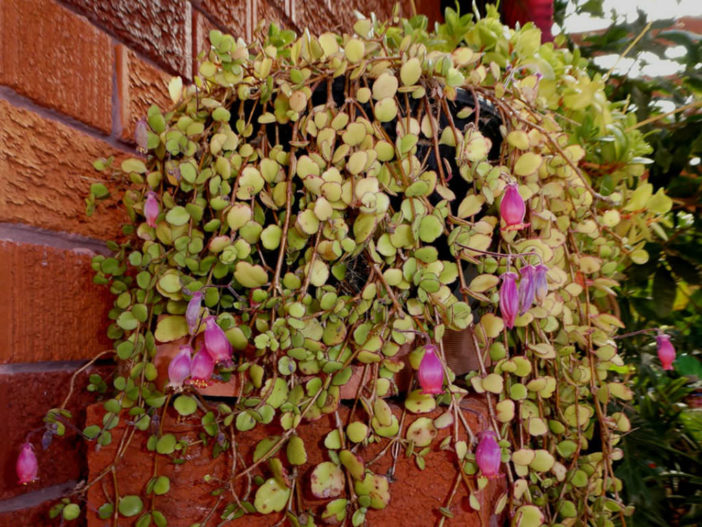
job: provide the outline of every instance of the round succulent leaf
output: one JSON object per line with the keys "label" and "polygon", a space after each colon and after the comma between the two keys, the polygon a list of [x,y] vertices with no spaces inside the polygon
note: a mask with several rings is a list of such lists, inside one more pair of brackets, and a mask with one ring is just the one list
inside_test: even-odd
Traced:
{"label": "round succulent leaf", "polygon": [[421,417],[416,419],[413,423],[411,423],[407,430],[406,435],[407,440],[412,441],[416,447],[425,447],[431,444],[432,441],[438,432],[433,423],[433,420],[427,417]]}
{"label": "round succulent leaf", "polygon": [[409,411],[416,414],[428,413],[436,408],[436,401],[433,395],[429,394],[424,394],[420,388],[409,393],[405,400],[405,408]]}
{"label": "round succulent leaf", "polygon": [[174,403],[174,407],[179,414],[183,416],[191,415],[197,411],[197,404],[196,400],[192,397],[185,395],[180,395],[175,399]]}
{"label": "round succulent leaf", "polygon": [[118,510],[121,515],[126,517],[130,517],[135,516],[141,512],[143,508],[143,504],[142,500],[139,496],[135,495],[127,495],[120,498],[118,504]]}
{"label": "round succulent leaf", "polygon": [[275,478],[269,478],[258,488],[255,495],[254,504],[256,511],[262,514],[269,514],[273,512],[281,512],[287,505],[291,490],[287,487],[283,485]]}
{"label": "round succulent leaf", "polygon": [[311,492],[315,497],[324,499],[337,497],[343,492],[345,485],[345,479],[343,470],[337,464],[327,461],[317,465],[313,470],[310,477]]}

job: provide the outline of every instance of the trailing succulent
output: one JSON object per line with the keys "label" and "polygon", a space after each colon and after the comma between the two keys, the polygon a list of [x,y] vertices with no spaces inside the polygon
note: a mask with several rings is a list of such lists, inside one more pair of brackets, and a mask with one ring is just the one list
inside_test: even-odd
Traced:
{"label": "trailing succulent", "polygon": [[[577,53],[540,43],[540,32],[529,23],[517,31],[504,27],[493,9],[481,20],[447,10],[446,22],[430,34],[424,16],[386,22],[360,17],[351,35],[294,33],[271,26],[260,42],[249,44],[214,30],[192,86],[174,79],[169,86],[173,106],[166,110],[151,106],[135,137],[145,156],[124,160],[118,169],[101,159],[95,167],[131,184],[122,199],[131,220],[112,257],[95,256],[96,279],[116,295],[109,332],[120,365],[101,425],[90,425],[83,434],[100,445],[108,445],[119,420],[153,438],[154,456],[160,456],[158,417],[170,403],[182,415],[200,418],[203,438],[216,457],[258,425],[277,426],[279,434],[263,440],[241,471],[265,467],[249,489],[215,512],[226,520],[248,513],[284,511],[293,526],[329,522],[364,524],[368,509],[385,507],[393,490],[387,478],[355,454],[366,443],[396,444],[420,457],[427,450],[442,448],[453,454],[462,484],[481,489],[489,477],[506,477],[509,484],[494,513],[508,515],[512,525],[613,525],[627,515],[611,465],[623,455],[616,443],[631,427],[620,405],[632,396],[614,338],[620,327],[614,290],[628,261],[645,262],[644,244],[671,203],[642,180],[647,146],[634,128],[635,118],[605,98],[602,78],[589,78]],[[300,425],[340,409],[340,390],[359,370],[371,379],[357,388],[350,422],[329,433],[327,460],[313,468],[311,493],[329,500],[319,511],[299,509],[294,494],[311,482],[291,475],[317,445],[305,444],[295,432]],[[157,505],[147,514],[139,496],[111,496],[98,512],[103,518],[141,515],[143,524],[166,525]],[[473,343],[460,353],[477,353],[478,371],[453,371],[443,337],[449,331],[463,331]],[[484,430],[470,430],[459,403],[470,394],[482,394],[490,409]],[[165,342],[181,347],[169,364],[169,386],[160,385],[154,359]],[[237,379],[237,398],[218,402],[201,396],[199,388]],[[607,178],[590,178],[588,162],[617,161]],[[155,475],[145,500],[168,491],[168,477]],[[404,415],[393,415],[384,397],[402,395]],[[87,202],[90,210],[108,191],[96,182]],[[51,430],[66,419],[58,408],[46,416]],[[407,389],[397,384],[398,373],[416,372]],[[433,439],[439,428],[455,429],[441,444]],[[92,389],[107,392],[106,382],[94,375]],[[450,517],[450,495],[440,512]]]}

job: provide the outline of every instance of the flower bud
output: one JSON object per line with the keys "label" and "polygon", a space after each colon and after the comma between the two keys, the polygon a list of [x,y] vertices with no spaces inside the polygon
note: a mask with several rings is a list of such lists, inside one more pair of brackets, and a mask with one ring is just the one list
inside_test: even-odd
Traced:
{"label": "flower bud", "polygon": [[223,330],[217,324],[214,317],[210,316],[205,319],[206,327],[204,334],[205,342],[205,348],[216,364],[232,365],[232,347]]}
{"label": "flower bud", "polygon": [[535,297],[537,303],[541,304],[547,296],[548,292],[547,276],[548,268],[545,264],[540,264],[535,267],[534,273]]}
{"label": "flower bud", "polygon": [[522,227],[526,209],[524,201],[518,190],[518,185],[514,183],[509,183],[506,187],[500,206],[500,214],[507,227],[520,228]]}
{"label": "flower bud", "polygon": [[535,268],[531,265],[525,265],[520,271],[520,281],[518,290],[519,302],[519,314],[522,315],[530,309],[534,301],[535,295]]}
{"label": "flower bud", "polygon": [[21,450],[16,462],[16,471],[18,478],[20,484],[27,484],[37,480],[38,464],[37,459],[32,446],[30,442],[26,442],[22,445]]}
{"label": "flower bud", "polygon": [[187,306],[185,316],[189,331],[191,335],[196,333],[199,327],[200,312],[203,296],[202,292],[196,291],[192,296]]}
{"label": "flower bud", "polygon": [[136,123],[134,136],[137,146],[137,150],[142,153],[146,153],[148,149],[148,127],[145,119],[141,119]]}
{"label": "flower bud", "polygon": [[660,334],[656,337],[657,345],[657,353],[663,367],[663,370],[673,370],[672,364],[675,359],[676,355],[675,349],[670,341],[670,336],[665,334]]}
{"label": "flower bud", "polygon": [[501,276],[502,280],[502,285],[499,292],[499,302],[501,315],[507,328],[512,330],[519,308],[519,297],[516,283],[517,275],[512,272],[506,272]]}
{"label": "flower bud", "polygon": [[438,357],[436,351],[436,346],[432,345],[426,345],[424,355],[419,366],[418,375],[418,380],[424,394],[438,394],[443,392],[443,368],[441,362]]}
{"label": "flower bud", "polygon": [[192,360],[191,365],[190,378],[187,383],[195,386],[201,388],[208,386],[214,371],[214,362],[209,353],[205,350],[200,350]]}
{"label": "flower bud", "polygon": [[152,227],[156,227],[156,220],[160,212],[160,208],[158,200],[156,195],[153,191],[149,191],[144,205],[144,214],[147,224]]}
{"label": "flower bud", "polygon": [[483,476],[492,478],[498,475],[501,462],[501,449],[496,439],[497,437],[494,431],[490,430],[484,430],[479,437],[479,442],[475,452],[476,462]]}
{"label": "flower bud", "polygon": [[169,382],[167,386],[172,387],[178,390],[182,389],[183,383],[191,374],[191,358],[192,350],[190,346],[181,346],[177,355],[173,358],[169,364],[168,371]]}

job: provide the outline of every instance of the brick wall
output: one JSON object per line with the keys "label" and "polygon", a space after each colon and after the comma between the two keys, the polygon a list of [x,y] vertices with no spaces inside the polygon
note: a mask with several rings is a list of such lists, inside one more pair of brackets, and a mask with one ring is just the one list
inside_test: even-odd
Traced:
{"label": "brick wall", "polygon": [[[14,465],[18,450],[30,430],[41,429],[43,413],[66,397],[70,372],[111,344],[105,336],[107,316],[112,301],[108,290],[92,283],[91,256],[106,251],[104,241],[118,237],[124,216],[119,207],[120,187],[106,180],[116,198],[101,204],[98,215],[89,223],[84,214],[84,200],[89,183],[103,178],[90,167],[96,157],[114,155],[119,158],[133,153],[133,126],[151,104],[167,105],[166,85],[172,74],[191,79],[198,52],[203,49],[210,29],[218,28],[249,40],[261,18],[298,30],[310,25],[312,32],[349,30],[355,21],[349,14],[355,9],[388,17],[395,0],[0,0],[0,263],[0,420],[4,437],[0,445],[0,526],[43,525],[47,504],[84,477],[83,454],[73,441],[54,441],[47,451],[39,452],[40,480],[27,489],[17,486]],[[439,15],[438,0],[415,0],[417,10],[430,16],[432,25]],[[81,389],[72,406],[78,411],[88,398]],[[403,0],[403,14],[410,14],[410,0]],[[78,386],[86,384],[87,374],[78,379]],[[36,446],[41,432],[31,435]]]}

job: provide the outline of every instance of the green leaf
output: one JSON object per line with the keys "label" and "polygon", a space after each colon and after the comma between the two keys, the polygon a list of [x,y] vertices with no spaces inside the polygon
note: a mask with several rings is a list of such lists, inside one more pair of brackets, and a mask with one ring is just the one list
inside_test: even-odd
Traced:
{"label": "green leaf", "polygon": [[122,497],[119,501],[118,510],[120,514],[127,517],[131,517],[137,515],[142,511],[143,507],[143,503],[140,497],[135,495],[129,495]]}
{"label": "green leaf", "polygon": [[74,520],[78,518],[80,514],[80,508],[77,504],[69,503],[63,509],[62,513],[64,519],[69,521]]}
{"label": "green leaf", "polygon": [[652,289],[652,293],[654,302],[654,308],[658,317],[665,318],[670,315],[674,303],[676,291],[676,285],[675,281],[670,273],[667,269],[661,267],[655,272]]}
{"label": "green leaf", "polygon": [[153,490],[154,494],[159,495],[163,495],[169,492],[170,488],[170,481],[168,477],[164,476],[159,476],[156,480],[153,486]]}
{"label": "green leaf", "polygon": [[156,451],[160,454],[168,455],[175,451],[175,448],[177,440],[173,434],[166,434],[158,439],[156,446]]}
{"label": "green leaf", "polygon": [[195,399],[189,396],[185,395],[180,395],[175,399],[174,403],[174,407],[180,415],[185,416],[191,415],[197,411],[197,403]]}

